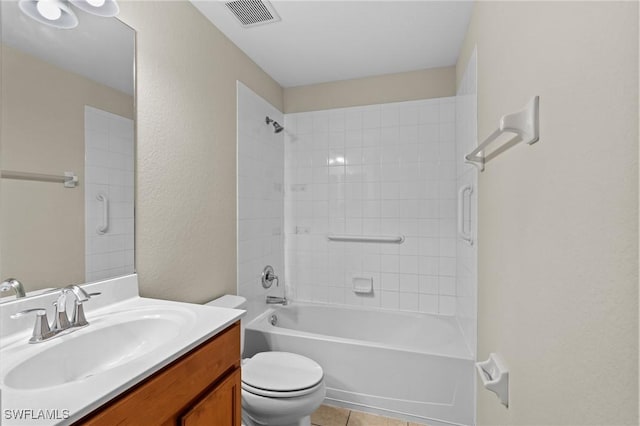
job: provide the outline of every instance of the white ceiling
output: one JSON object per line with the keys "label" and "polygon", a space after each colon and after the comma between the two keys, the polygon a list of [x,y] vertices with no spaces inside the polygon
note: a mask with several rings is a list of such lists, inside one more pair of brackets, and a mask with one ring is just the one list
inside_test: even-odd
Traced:
{"label": "white ceiling", "polygon": [[270,1],[281,18],[279,22],[244,29],[222,0],[190,0],[202,13],[254,61],[283,87],[289,87],[445,66],[455,65],[467,29],[472,7],[472,0],[455,0],[433,1],[428,0],[394,1],[361,0],[339,1],[276,0]]}
{"label": "white ceiling", "polygon": [[16,0],[1,0],[2,43],[64,69],[76,73],[125,93],[133,95],[134,87],[134,63],[135,31],[115,18],[97,17],[74,8],[80,24],[72,30],[61,30],[44,25],[29,18],[20,11]]}

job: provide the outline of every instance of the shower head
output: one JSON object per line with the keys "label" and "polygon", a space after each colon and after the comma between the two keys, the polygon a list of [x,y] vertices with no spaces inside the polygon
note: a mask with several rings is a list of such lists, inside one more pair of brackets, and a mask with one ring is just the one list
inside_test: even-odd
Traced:
{"label": "shower head", "polygon": [[275,121],[276,120],[271,119],[267,116],[265,120],[265,121],[267,125],[272,123],[274,128],[274,133],[279,133],[283,131],[284,129],[285,128]]}

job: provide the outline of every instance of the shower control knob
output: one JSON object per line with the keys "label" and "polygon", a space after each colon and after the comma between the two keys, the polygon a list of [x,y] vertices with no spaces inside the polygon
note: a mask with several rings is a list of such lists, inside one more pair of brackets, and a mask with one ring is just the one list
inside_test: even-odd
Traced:
{"label": "shower control knob", "polygon": [[267,265],[263,270],[261,280],[263,288],[270,288],[272,285],[274,280],[276,281],[276,285],[279,286],[279,280],[277,275],[275,275],[273,267],[271,265]]}

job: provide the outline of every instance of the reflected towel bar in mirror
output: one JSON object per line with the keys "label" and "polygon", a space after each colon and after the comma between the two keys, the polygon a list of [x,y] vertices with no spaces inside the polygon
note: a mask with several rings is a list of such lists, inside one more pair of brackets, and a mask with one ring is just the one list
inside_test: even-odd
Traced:
{"label": "reflected towel bar in mirror", "polygon": [[0,173],[0,177],[5,179],[28,180],[33,181],[48,182],[63,183],[66,188],[73,188],[77,187],[79,180],[77,175],[73,172],[64,172],[64,175],[54,175],[25,172],[2,170]]}

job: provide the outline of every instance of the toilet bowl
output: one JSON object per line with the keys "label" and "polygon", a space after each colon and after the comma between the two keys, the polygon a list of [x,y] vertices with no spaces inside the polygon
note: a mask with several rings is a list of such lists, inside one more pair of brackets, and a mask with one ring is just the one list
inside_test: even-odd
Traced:
{"label": "toilet bowl", "polygon": [[242,398],[243,420],[247,426],[267,425],[290,426],[306,426],[311,425],[309,415],[320,406],[325,396],[325,388],[322,369],[315,361],[300,355],[284,352],[262,352],[243,362],[242,371]]}
{"label": "toilet bowl", "polygon": [[[326,393],[322,368],[315,361],[298,354],[272,351],[259,353],[242,361],[242,381],[241,385],[243,426],[309,426],[311,413],[321,405]],[[246,308],[246,299],[239,296],[225,295],[206,304],[211,306],[241,309]],[[241,351],[244,347],[244,325],[241,319]]]}

